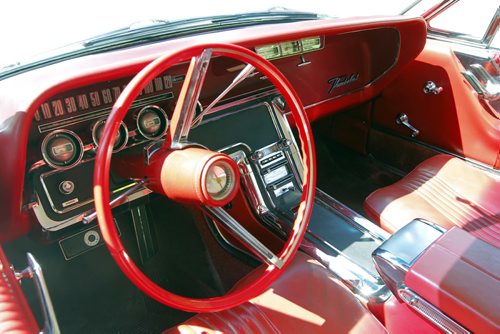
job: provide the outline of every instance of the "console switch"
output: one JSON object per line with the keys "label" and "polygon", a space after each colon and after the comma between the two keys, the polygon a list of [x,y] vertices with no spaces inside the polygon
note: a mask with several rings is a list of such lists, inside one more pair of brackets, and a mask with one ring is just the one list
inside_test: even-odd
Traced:
{"label": "console switch", "polygon": [[263,175],[264,180],[266,184],[267,185],[284,178],[288,175],[288,170],[285,164],[282,166],[277,168],[270,171]]}
{"label": "console switch", "polygon": [[295,187],[292,181],[291,181],[287,183],[274,190],[274,193],[275,197],[278,197],[290,191],[294,191],[295,189]]}

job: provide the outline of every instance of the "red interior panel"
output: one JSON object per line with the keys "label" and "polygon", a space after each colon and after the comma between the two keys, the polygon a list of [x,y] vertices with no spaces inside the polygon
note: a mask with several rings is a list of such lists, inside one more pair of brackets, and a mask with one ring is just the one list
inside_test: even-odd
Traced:
{"label": "red interior panel", "polygon": [[299,66],[301,61],[299,56],[283,58],[274,62],[286,76],[298,92],[302,101],[305,106],[310,106],[354,92],[377,80],[386,72],[396,65],[399,52],[400,36],[398,30],[391,28],[364,30],[326,37],[323,50],[319,52],[314,52],[303,55],[304,59],[311,63],[304,66]]}
{"label": "red interior panel", "polygon": [[[421,131],[417,139],[457,154],[494,166],[499,152],[500,134],[500,121],[481,101],[474,89],[467,82],[462,75],[463,67],[449,47],[429,40],[424,50],[402,73],[396,80],[385,89],[381,97],[376,103],[373,121],[375,125],[408,137],[411,132],[406,128],[396,124],[395,119],[399,113],[406,113],[411,124]],[[439,94],[424,94],[423,89],[427,81],[432,81],[444,90]]]}
{"label": "red interior panel", "polygon": [[30,334],[39,332],[39,328],[31,311],[22,292],[19,284],[10,268],[10,264],[5,255],[1,246],[0,247],[0,333]]}

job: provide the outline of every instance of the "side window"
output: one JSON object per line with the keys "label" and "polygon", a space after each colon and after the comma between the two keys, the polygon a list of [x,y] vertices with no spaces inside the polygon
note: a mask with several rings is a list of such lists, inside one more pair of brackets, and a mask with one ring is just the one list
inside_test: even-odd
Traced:
{"label": "side window", "polygon": [[430,32],[440,35],[444,35],[451,38],[455,38],[476,43],[492,43],[491,38],[495,37],[492,46],[498,48],[498,37],[494,36],[499,23],[494,19],[500,14],[500,8],[498,0],[461,0],[431,19],[429,22],[429,28]]}

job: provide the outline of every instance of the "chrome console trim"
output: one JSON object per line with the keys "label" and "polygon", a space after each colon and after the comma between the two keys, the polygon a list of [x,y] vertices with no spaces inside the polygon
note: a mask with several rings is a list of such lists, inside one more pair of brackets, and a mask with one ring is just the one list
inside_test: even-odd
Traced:
{"label": "chrome console trim", "polygon": [[[241,143],[220,150],[227,151],[238,164],[242,173],[242,189],[247,200],[254,212],[262,222],[284,237],[290,232],[291,225],[284,221],[273,212],[266,202],[273,203],[268,193],[260,188],[257,178],[264,182],[260,174],[254,172],[252,165],[259,165],[259,160],[280,151],[284,152],[291,168],[293,176],[298,184],[302,187],[302,159],[296,142],[287,120],[283,105],[278,97],[273,99],[271,105],[266,104],[271,115],[275,126],[281,140],[277,142],[252,152],[249,147]],[[320,239],[307,231],[309,237],[303,240],[300,249],[316,259],[326,267],[348,288],[361,300],[377,303],[385,302],[392,294],[381,278],[373,275],[334,247],[324,242],[313,243],[309,238]],[[345,221],[364,234],[381,243],[391,235],[374,224],[320,190],[317,188],[316,202],[333,210],[341,216]],[[247,152],[242,149],[233,152],[229,152],[239,145],[246,146]],[[203,122],[211,121],[225,116],[227,114],[214,117]],[[283,148],[284,141],[287,141],[286,148]],[[232,247],[236,245],[228,244]],[[242,251],[247,251],[237,248]]]}
{"label": "chrome console trim", "polygon": [[392,296],[391,292],[381,279],[380,277],[375,277],[341,253],[336,256],[329,255],[315,244],[305,239],[304,239],[300,248],[304,252],[317,260],[322,264],[353,293],[358,299],[362,301],[376,304],[383,303]]}
{"label": "chrome console trim", "polygon": [[242,189],[245,193],[245,194],[251,205],[251,207],[255,209],[258,215],[266,214],[269,210],[265,202],[260,188],[255,186],[256,182],[255,175],[249,162],[245,154],[242,150],[240,150],[229,155],[235,161],[239,168],[240,173],[242,177],[241,179],[244,185]]}
{"label": "chrome console trim", "polygon": [[439,309],[409,288],[404,285],[400,285],[397,291],[400,298],[411,308],[442,330],[448,334],[470,334],[471,332],[466,329],[439,310]]}
{"label": "chrome console trim", "polygon": [[375,250],[372,255],[376,269],[394,295],[398,297],[398,289],[404,282],[405,276],[412,264],[418,259],[422,252],[444,233],[444,229],[430,222],[420,219],[415,219],[400,229]]}
{"label": "chrome console trim", "polygon": [[318,188],[316,190],[316,199],[323,203],[329,207],[333,208],[336,212],[341,214],[346,220],[350,224],[361,232],[370,234],[373,238],[382,242],[388,239],[392,235],[381,228],[377,225],[367,219],[348,207],[344,204],[340,202]]}

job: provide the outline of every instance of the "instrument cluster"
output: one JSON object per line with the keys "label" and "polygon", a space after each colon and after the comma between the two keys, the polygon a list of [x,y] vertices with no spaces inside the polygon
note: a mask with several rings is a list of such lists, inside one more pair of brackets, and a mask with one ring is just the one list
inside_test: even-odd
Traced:
{"label": "instrument cluster", "polygon": [[[80,132],[80,135],[68,129],[60,129],[54,130],[45,135],[40,148],[44,162],[51,167],[55,169],[63,169],[70,168],[80,163],[84,156],[85,152],[97,149],[101,137],[106,123],[106,118],[102,118],[91,122],[90,131],[91,135]],[[129,130],[129,127],[122,121],[115,139],[113,152],[117,152],[127,147],[149,140],[157,140],[162,138],[168,130],[169,120],[164,109],[157,105],[147,105],[139,110],[139,112],[133,117],[135,121],[134,129]],[[84,145],[82,137],[87,138]],[[91,142],[87,142],[89,137],[91,137]]]}
{"label": "instrument cluster", "polygon": [[[97,148],[105,126],[106,118],[101,118],[91,123],[90,130],[91,135],[80,132],[80,135],[68,129],[60,129],[54,130],[45,135],[40,148],[44,162],[49,166],[55,169],[64,169],[73,167],[81,162],[84,156],[87,151],[93,151]],[[135,128],[130,130],[125,122],[121,122],[119,130],[116,134],[113,152],[118,152],[127,147],[150,140],[156,140],[162,138],[168,130],[169,120],[164,109],[157,105],[149,105],[142,108],[135,116]],[[91,137],[91,142],[82,138],[86,138]]]}
{"label": "instrument cluster", "polygon": [[[121,80],[114,82],[103,83],[74,91],[69,91],[42,104],[35,115],[33,124],[34,128],[32,147],[38,147],[40,153],[34,155],[42,158],[33,165],[37,167],[45,165],[58,170],[72,168],[93,155],[98,146],[108,116],[112,107],[125,87],[126,81]],[[121,124],[115,138],[114,152],[149,141],[161,139],[167,131],[169,126],[169,116],[165,110],[173,110],[174,97],[181,85],[176,83],[182,82],[183,76],[162,75],[150,82],[139,95],[132,105],[125,119]]]}

